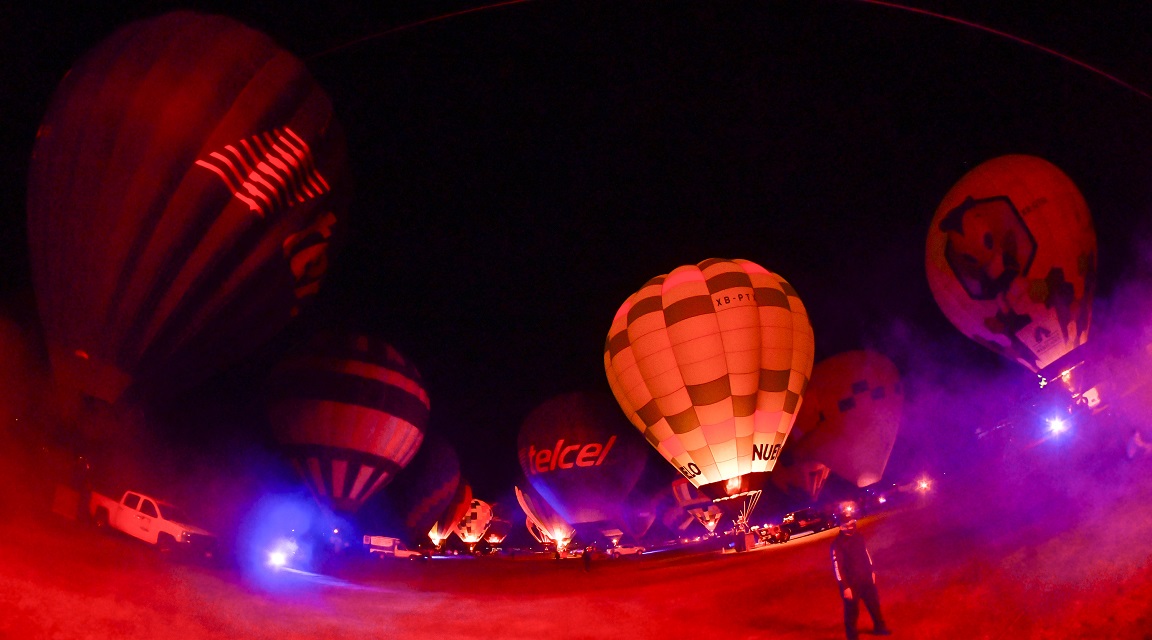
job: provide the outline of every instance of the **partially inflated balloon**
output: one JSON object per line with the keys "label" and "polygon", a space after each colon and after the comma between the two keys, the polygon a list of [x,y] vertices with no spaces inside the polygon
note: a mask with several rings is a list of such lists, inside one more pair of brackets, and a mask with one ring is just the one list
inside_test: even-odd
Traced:
{"label": "partially inflated balloon", "polygon": [[437,548],[441,546],[470,508],[473,500],[471,486],[462,478],[458,484],[456,492],[448,507],[437,519],[427,533],[427,536]]}
{"label": "partially inflated balloon", "polygon": [[747,494],[762,487],[790,431],[811,371],[814,352],[813,334],[805,308],[794,290],[783,278],[749,261],[715,259],[679,268],[649,281],[620,307],[612,323],[605,346],[604,363],[609,383],[622,410],[655,448],[692,483],[714,499]]}
{"label": "partially inflated balloon", "polygon": [[416,368],[387,343],[370,337],[321,334],[299,352],[291,356],[274,371],[269,384],[269,418],[285,450],[319,500],[341,511],[355,512],[372,494],[384,486],[413,458],[422,441],[429,414],[429,401]]}
{"label": "partially inflated balloon", "polygon": [[492,507],[486,502],[478,499],[473,499],[463,516],[454,526],[453,530],[463,542],[473,545],[482,539],[493,517]]}
{"label": "partially inflated balloon", "polygon": [[534,409],[522,423],[518,438],[519,459],[523,473],[534,489],[572,526],[615,521],[621,514],[625,499],[643,473],[649,450],[621,416],[611,397],[605,394],[577,392],[554,397]]}
{"label": "partially inflated balloon", "polygon": [[971,170],[947,193],[936,212],[927,236],[926,267],[929,284],[938,305],[951,322],[972,340],[1038,373],[1086,341],[1090,322],[1097,267],[1097,241],[1088,207],[1074,183],[1054,165],[1040,158],[1023,155],[1010,155],[992,159]]}
{"label": "partially inflated balloon", "polygon": [[570,525],[542,498],[528,484],[523,487],[517,486],[515,488],[518,503],[526,515],[526,526],[531,535],[539,542],[556,544],[558,551],[564,549],[575,533],[574,528]]}
{"label": "partially inflated balloon", "polygon": [[885,355],[869,350],[854,350],[835,355],[816,364],[805,400],[805,405],[811,404],[817,416],[817,422],[791,452],[800,462],[796,469],[805,475],[803,482],[816,482],[815,494],[828,474],[821,466],[825,466],[837,475],[861,487],[878,482],[883,475],[900,427],[904,395],[897,367]]}
{"label": "partially inflated balloon", "polygon": [[54,371],[66,385],[113,403],[132,385],[161,393],[198,381],[249,352],[284,325],[307,297],[314,295],[327,266],[327,249],[346,207],[348,183],[344,140],[329,100],[299,59],[277,46],[270,38],[229,18],[178,12],[124,26],[80,60],[60,83],[38,132],[29,176],[28,231],[34,285]]}

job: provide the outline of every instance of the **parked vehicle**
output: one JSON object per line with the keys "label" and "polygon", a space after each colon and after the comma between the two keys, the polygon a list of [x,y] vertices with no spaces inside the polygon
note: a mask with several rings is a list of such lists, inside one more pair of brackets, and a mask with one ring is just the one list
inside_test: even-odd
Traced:
{"label": "parked vehicle", "polygon": [[363,540],[364,544],[368,547],[369,554],[376,554],[382,558],[388,556],[399,558],[420,559],[428,559],[428,554],[426,551],[417,549],[415,550],[407,548],[405,544],[399,539],[394,537],[364,535]]}
{"label": "parked vehicle", "polygon": [[809,507],[788,514],[782,519],[781,528],[793,537],[800,533],[809,532],[820,532],[836,526],[832,518],[827,514],[817,508]]}
{"label": "parked vehicle", "polygon": [[790,533],[779,525],[773,524],[769,524],[756,530],[758,536],[760,541],[767,544],[777,544],[786,542],[791,538]]}
{"label": "parked vehicle", "polygon": [[625,544],[618,544],[610,549],[609,552],[612,558],[619,558],[625,555],[641,555],[645,552],[645,548],[637,545]]}
{"label": "parked vehicle", "polygon": [[137,492],[126,491],[118,502],[97,492],[92,492],[88,507],[92,520],[98,528],[120,531],[155,546],[163,552],[181,551],[211,558],[217,553],[217,539],[215,535],[200,527],[190,524],[190,519],[174,505]]}

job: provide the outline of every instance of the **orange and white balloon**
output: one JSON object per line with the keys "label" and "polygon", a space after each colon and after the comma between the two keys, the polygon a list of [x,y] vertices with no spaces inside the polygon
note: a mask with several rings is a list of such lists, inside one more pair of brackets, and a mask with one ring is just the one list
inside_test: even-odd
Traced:
{"label": "orange and white balloon", "polygon": [[792,287],[780,276],[748,260],[710,259],[695,265],[686,265],[649,281],[619,307],[608,333],[604,355],[605,372],[615,397],[629,419],[648,441],[695,486],[714,500],[761,489],[789,433],[811,373],[814,355],[814,337],[805,307]]}

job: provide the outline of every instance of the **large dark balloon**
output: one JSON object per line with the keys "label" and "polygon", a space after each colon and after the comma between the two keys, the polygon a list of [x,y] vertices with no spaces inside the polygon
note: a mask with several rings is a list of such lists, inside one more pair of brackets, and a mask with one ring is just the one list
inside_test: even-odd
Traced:
{"label": "large dark balloon", "polygon": [[324,334],[317,336],[304,350],[290,357],[274,371],[269,383],[269,418],[283,447],[319,500],[341,511],[355,512],[372,494],[384,486],[413,458],[422,441],[429,416],[429,401],[416,368],[386,342],[364,336],[339,336]]}
{"label": "large dark balloon", "polygon": [[568,524],[577,526],[615,520],[620,516],[624,500],[642,474],[649,448],[627,422],[610,395],[578,392],[554,397],[533,410],[522,424],[518,439],[519,458],[523,473],[536,491],[553,507]]}
{"label": "large dark balloon", "polygon": [[28,231],[33,280],[55,375],[67,386],[113,403],[129,388],[162,394],[198,381],[249,352],[279,330],[315,292],[327,267],[327,246],[344,218],[348,185],[344,140],[329,99],[300,61],[263,34],[225,17],[178,12],[124,26],[81,59],[60,83],[36,137],[28,187]]}
{"label": "large dark balloon", "polygon": [[449,442],[444,438],[434,433],[428,433],[412,461],[399,473],[387,490],[409,541],[416,544],[426,541],[431,528],[452,502],[461,479],[458,456]]}

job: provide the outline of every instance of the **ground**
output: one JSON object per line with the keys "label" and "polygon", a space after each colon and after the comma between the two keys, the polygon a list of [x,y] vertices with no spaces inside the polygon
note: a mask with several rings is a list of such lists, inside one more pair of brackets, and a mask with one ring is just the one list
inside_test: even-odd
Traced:
{"label": "ground", "polygon": [[[581,560],[533,556],[435,559],[427,562],[388,559],[332,564],[325,576],[288,572],[256,578],[229,567],[213,567],[164,557],[136,541],[45,516],[23,517],[9,512],[0,525],[0,631],[0,638],[473,638],[832,638],[843,637],[840,603],[828,559],[833,530],[742,553],[689,548],[613,560],[597,559],[586,573]],[[882,607],[896,638],[1152,638],[1152,579],[1147,542],[1152,539],[1152,483],[1146,481],[1152,466],[1125,460],[1090,484],[1048,486],[938,483],[928,498],[860,521],[878,567]],[[861,630],[871,631],[871,621],[862,613]]]}

